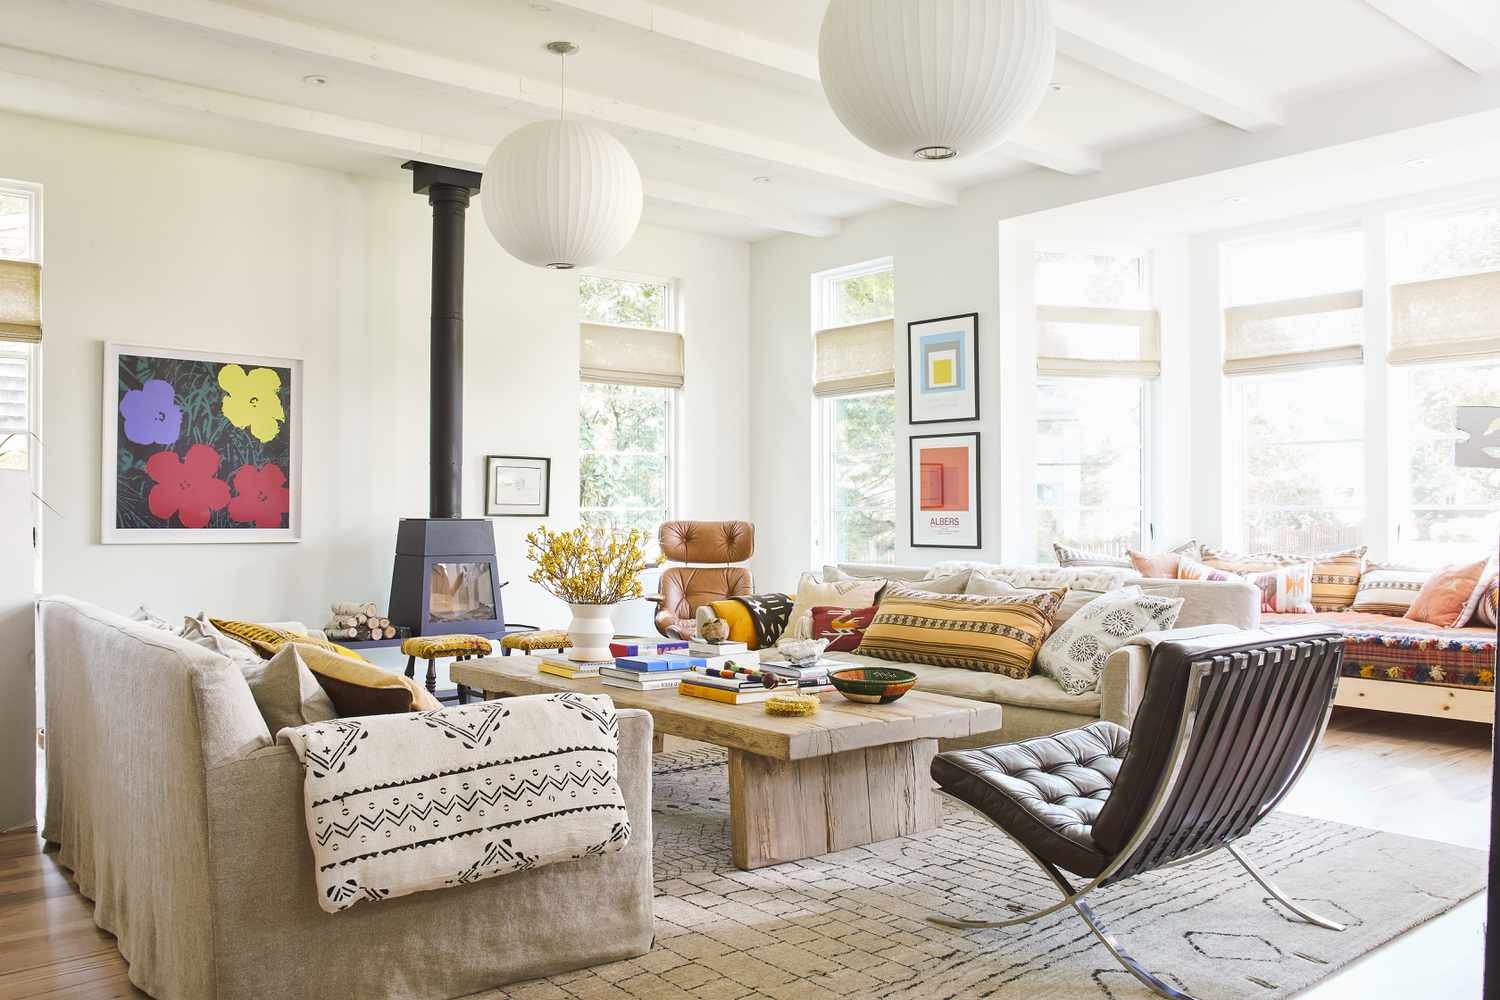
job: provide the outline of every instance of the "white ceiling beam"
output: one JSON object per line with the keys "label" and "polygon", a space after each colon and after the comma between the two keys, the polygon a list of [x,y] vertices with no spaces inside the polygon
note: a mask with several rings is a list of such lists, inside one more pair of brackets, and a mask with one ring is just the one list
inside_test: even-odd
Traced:
{"label": "white ceiling beam", "polygon": [[1365,0],[1404,29],[1476,73],[1489,74],[1500,72],[1500,9],[1493,0]]}
{"label": "white ceiling beam", "polygon": [[[117,101],[125,100],[181,112],[282,130],[336,143],[342,147],[397,160],[420,159],[482,172],[491,147],[478,143],[201,87],[12,47],[0,46],[0,73],[42,81],[72,93]],[[767,229],[810,236],[836,235],[842,225],[838,219],[813,213],[794,211],[679,184],[643,179],[646,196],[654,200],[736,216]]]}
{"label": "white ceiling beam", "polygon": [[996,151],[1061,173],[1078,175],[1094,173],[1102,169],[1102,158],[1097,151],[1085,146],[1080,146],[1042,132],[1033,126],[1024,129],[1015,137],[1001,144]]}
{"label": "white ceiling beam", "polygon": [[830,237],[838,234],[842,227],[841,220],[832,217],[781,208],[751,200],[643,177],[644,194],[646,198],[738,217],[777,231],[815,237]]}
{"label": "white ceiling beam", "polygon": [[[559,105],[559,88],[552,84],[337,29],[323,27],[214,0],[92,0],[98,4],[188,26],[217,35],[256,42],[388,74],[395,74],[461,91],[523,113],[551,116]],[[567,97],[569,114],[597,122],[728,153],[837,183],[899,202],[924,207],[952,206],[959,200],[956,188],[916,174],[819,152],[800,145],[570,88]]]}
{"label": "white ceiling beam", "polygon": [[1145,36],[1104,20],[1067,2],[1058,2],[1054,9],[1057,32],[1058,53],[1240,129],[1255,131],[1282,124],[1282,111],[1273,103],[1264,100],[1244,87],[1219,77],[1201,62],[1187,58]]}

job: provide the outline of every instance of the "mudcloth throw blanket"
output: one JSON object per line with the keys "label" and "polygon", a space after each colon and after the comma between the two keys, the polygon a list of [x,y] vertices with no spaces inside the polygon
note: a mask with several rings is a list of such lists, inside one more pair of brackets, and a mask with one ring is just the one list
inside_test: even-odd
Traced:
{"label": "mudcloth throw blanket", "polygon": [[787,627],[794,602],[789,596],[784,594],[771,593],[731,598],[745,606],[751,618],[759,648],[766,649],[773,647]]}
{"label": "mudcloth throw blanket", "polygon": [[627,844],[631,829],[617,778],[618,722],[610,698],[569,692],[509,699],[420,713],[340,719],[281,731],[303,762],[306,823],[313,852],[320,907],[333,913],[365,900],[375,901],[618,851]]}

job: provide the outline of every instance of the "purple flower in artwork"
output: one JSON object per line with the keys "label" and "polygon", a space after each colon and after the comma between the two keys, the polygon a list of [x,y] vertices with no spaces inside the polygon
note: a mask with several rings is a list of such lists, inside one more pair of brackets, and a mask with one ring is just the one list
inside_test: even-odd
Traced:
{"label": "purple flower in artwork", "polygon": [[124,419],[124,432],[127,439],[137,444],[171,445],[177,441],[182,425],[182,411],[175,403],[175,391],[172,385],[164,380],[153,379],[146,382],[141,389],[127,391],[118,408]]}

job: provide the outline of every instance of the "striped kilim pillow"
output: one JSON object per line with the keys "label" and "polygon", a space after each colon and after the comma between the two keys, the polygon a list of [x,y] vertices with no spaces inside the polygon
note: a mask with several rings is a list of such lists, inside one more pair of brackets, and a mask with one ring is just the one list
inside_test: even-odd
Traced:
{"label": "striped kilim pillow", "polygon": [[1472,626],[1488,625],[1494,627],[1500,619],[1500,576],[1491,576],[1488,584],[1476,606],[1473,616],[1468,624]]}
{"label": "striped kilim pillow", "polygon": [[1431,574],[1431,570],[1400,567],[1388,567],[1372,564],[1361,577],[1352,611],[1397,616],[1404,616]]}
{"label": "striped kilim pillow", "polygon": [[1202,562],[1215,568],[1242,575],[1254,574],[1306,562],[1314,563],[1313,571],[1311,603],[1316,611],[1347,611],[1354,602],[1365,566],[1366,545],[1340,551],[1313,555],[1303,555],[1272,552],[1245,554],[1224,551],[1205,545],[1202,549]]}
{"label": "striped kilim pillow", "polygon": [[1052,630],[1055,615],[1067,590],[1024,591],[989,596],[933,594],[892,581],[856,653],[881,659],[998,673],[1017,679],[1029,677],[1037,651]]}

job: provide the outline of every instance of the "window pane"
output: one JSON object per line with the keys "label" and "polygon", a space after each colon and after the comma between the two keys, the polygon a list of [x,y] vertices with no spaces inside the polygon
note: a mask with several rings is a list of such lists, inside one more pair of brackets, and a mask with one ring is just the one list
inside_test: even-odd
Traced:
{"label": "window pane", "polygon": [[0,468],[18,470],[27,469],[30,438],[28,433],[29,419],[28,385],[29,379],[29,350],[26,346],[0,343]]}
{"label": "window pane", "polygon": [[1412,214],[1393,219],[1390,267],[1393,281],[1403,282],[1445,277],[1500,269],[1500,202],[1452,210]]}
{"label": "window pane", "polygon": [[1252,551],[1312,553],[1359,544],[1364,540],[1364,444],[1363,369],[1355,365],[1282,374],[1242,377],[1234,381],[1240,399],[1241,439],[1240,486],[1246,548]]}
{"label": "window pane", "polygon": [[670,389],[584,382],[580,387],[580,515],[584,524],[621,530],[639,528],[652,540],[659,525],[669,517],[670,489]]}
{"label": "window pane", "polygon": [[1308,233],[1229,245],[1224,250],[1225,272],[1225,303],[1230,306],[1301,298],[1328,293],[1361,289],[1364,283],[1364,239],[1362,229]]}
{"label": "window pane", "polygon": [[0,190],[0,257],[30,259],[34,257],[31,228],[32,210],[32,195],[28,192],[9,190]]}
{"label": "window pane", "polygon": [[670,329],[672,324],[669,313],[670,293],[668,284],[640,282],[584,274],[579,277],[579,286],[581,310],[584,321],[659,329]]}
{"label": "window pane", "polygon": [[1392,370],[1393,377],[1405,379],[1403,423],[1408,437],[1405,467],[1405,509],[1400,515],[1399,558],[1427,565],[1462,559],[1476,560],[1486,553],[1493,554],[1500,535],[1500,470],[1456,467],[1453,445],[1461,436],[1454,426],[1457,405],[1500,405],[1500,363],[1412,366]]}
{"label": "window pane", "polygon": [[1039,251],[1036,256],[1035,289],[1036,304],[1133,308],[1143,308],[1149,305],[1145,259],[1139,255],[1112,255],[1079,251]]}
{"label": "window pane", "polygon": [[823,323],[827,327],[844,325],[888,317],[894,315],[894,272],[888,268],[877,272],[833,280],[829,284],[828,315]]}
{"label": "window pane", "polygon": [[829,553],[833,562],[856,561],[891,562],[895,555],[895,439],[896,417],[894,392],[826,399],[831,453],[828,458]]}
{"label": "window pane", "polygon": [[1036,437],[1038,557],[1050,562],[1054,541],[1119,554],[1128,546],[1140,545],[1142,514],[1143,381],[1136,379],[1067,378],[1038,382],[1038,416]]}

